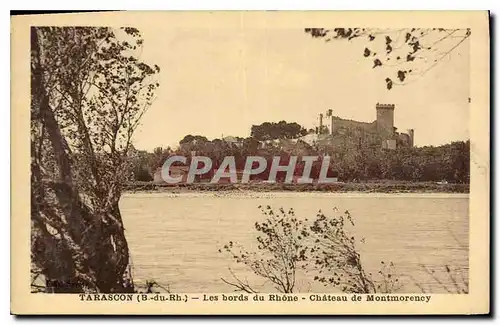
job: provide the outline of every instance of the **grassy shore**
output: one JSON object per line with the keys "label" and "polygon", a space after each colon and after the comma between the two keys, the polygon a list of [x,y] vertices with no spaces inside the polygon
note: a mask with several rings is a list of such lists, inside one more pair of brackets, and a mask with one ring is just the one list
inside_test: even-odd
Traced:
{"label": "grassy shore", "polygon": [[324,184],[285,184],[281,183],[273,184],[260,183],[240,184],[216,184],[202,183],[173,185],[163,184],[156,184],[152,182],[136,182],[127,184],[125,190],[129,192],[208,192],[231,191],[248,191],[263,192],[282,191],[305,192],[355,192],[378,193],[469,193],[469,184],[440,184],[432,182],[405,182],[383,181],[367,182]]}

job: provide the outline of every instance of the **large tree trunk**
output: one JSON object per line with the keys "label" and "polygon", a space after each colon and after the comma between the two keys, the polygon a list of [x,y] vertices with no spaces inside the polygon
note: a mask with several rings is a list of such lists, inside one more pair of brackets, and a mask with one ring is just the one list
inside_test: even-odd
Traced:
{"label": "large tree trunk", "polygon": [[[32,247],[32,263],[45,276],[48,292],[82,292],[87,291],[110,292],[133,292],[133,284],[127,270],[129,259],[128,248],[118,204],[119,194],[107,199],[113,202],[103,202],[99,205],[108,208],[103,211],[96,211],[95,207],[88,206],[82,198],[78,185],[74,180],[73,169],[69,147],[62,133],[50,104],[49,97],[44,83],[40,49],[40,41],[37,28],[31,27],[31,50],[32,54],[31,71],[31,106],[32,124],[41,127],[47,135],[49,144],[41,153],[37,151],[37,143],[45,141],[32,134],[31,193]],[[36,156],[43,156],[56,166],[57,173],[48,177],[41,172],[41,160]],[[104,200],[102,193],[96,188],[95,196]],[[51,150],[51,155],[44,154],[44,150]],[[103,188],[103,183],[98,187]]]}

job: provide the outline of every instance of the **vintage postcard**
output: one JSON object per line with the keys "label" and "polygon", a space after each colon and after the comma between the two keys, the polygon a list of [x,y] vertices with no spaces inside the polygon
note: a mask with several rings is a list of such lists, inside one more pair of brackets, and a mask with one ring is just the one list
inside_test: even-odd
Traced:
{"label": "vintage postcard", "polygon": [[129,12],[25,15],[11,17],[12,57],[12,190],[11,311],[15,314],[156,314],[175,315],[289,314],[332,315],[391,314],[486,314],[490,312],[489,198],[490,152],[489,13],[485,11],[296,12]]}

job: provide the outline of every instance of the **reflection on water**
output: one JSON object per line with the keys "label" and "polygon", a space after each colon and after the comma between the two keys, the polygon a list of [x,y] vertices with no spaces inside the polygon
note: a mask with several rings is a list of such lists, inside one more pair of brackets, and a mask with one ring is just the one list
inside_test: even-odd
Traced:
{"label": "reflection on water", "polygon": [[[421,292],[415,283],[421,284],[427,292],[446,292],[443,286],[423,269],[422,264],[435,271],[434,276],[449,288],[454,289],[445,270],[446,264],[452,268],[452,274],[459,282],[468,277],[468,194],[411,194],[291,193],[237,193],[229,194],[213,193],[187,194],[149,193],[127,194],[122,197],[120,204],[133,261],[135,281],[154,279],[160,283],[169,284],[173,292],[232,292],[233,288],[222,282],[221,277],[230,278],[228,266],[239,276],[265,291],[273,291],[271,287],[239,264],[234,263],[230,256],[217,252],[220,247],[231,240],[249,247],[255,246],[255,236],[254,223],[263,219],[257,206],[265,205],[295,209],[298,217],[313,218],[320,208],[327,214],[336,206],[340,211],[349,210],[356,223],[353,234],[359,239],[365,237],[365,243],[358,246],[366,271],[377,273],[381,261],[393,261],[405,285],[402,292]],[[327,292],[336,290],[313,283],[307,275],[299,274],[297,292]]]}

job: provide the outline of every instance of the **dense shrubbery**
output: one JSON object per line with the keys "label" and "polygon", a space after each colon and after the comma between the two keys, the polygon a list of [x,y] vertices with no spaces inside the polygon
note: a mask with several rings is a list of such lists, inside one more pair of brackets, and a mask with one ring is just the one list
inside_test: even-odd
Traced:
{"label": "dense shrubbery", "polygon": [[[268,145],[264,148],[258,148],[258,141],[252,138],[241,139],[242,145],[237,145],[217,139],[210,141],[204,139],[190,143],[183,142],[180,148],[176,150],[157,148],[152,154],[145,151],[136,151],[134,181],[150,181],[154,173],[163,163],[168,156],[174,154],[188,156],[188,164],[191,151],[196,151],[196,154],[210,157],[214,163],[213,170],[202,177],[210,180],[225,156],[234,156],[237,169],[243,169],[246,161],[246,157],[252,155],[258,155],[266,157],[269,161],[267,170],[258,175],[252,175],[252,179],[267,179],[269,173],[270,163],[273,156],[281,155],[281,164],[287,164],[290,155],[318,155],[322,152],[326,152],[333,157],[329,177],[338,176],[341,181],[350,182],[355,181],[386,180],[424,182],[446,181],[450,183],[469,184],[470,143],[461,141],[435,147],[433,146],[406,148],[402,147],[397,150],[387,150],[377,147],[353,148],[349,147],[339,148],[325,148],[320,150],[303,143],[299,144],[300,149],[285,150],[278,145]],[[319,173],[322,163],[318,160],[311,170],[311,177],[315,178]],[[295,175],[302,175],[303,166],[298,159]],[[284,172],[280,172],[277,179],[284,178]]]}
{"label": "dense shrubbery", "polygon": [[[358,179],[362,180],[371,179],[385,179],[407,181],[440,181],[445,180],[452,183],[469,183],[470,141],[464,142],[454,142],[441,146],[435,147],[431,146],[408,148],[401,148],[397,150],[366,150],[349,152],[345,155],[353,155],[352,159],[334,159],[337,163],[336,167],[340,175],[347,179]],[[354,163],[345,164],[346,160]]]}

